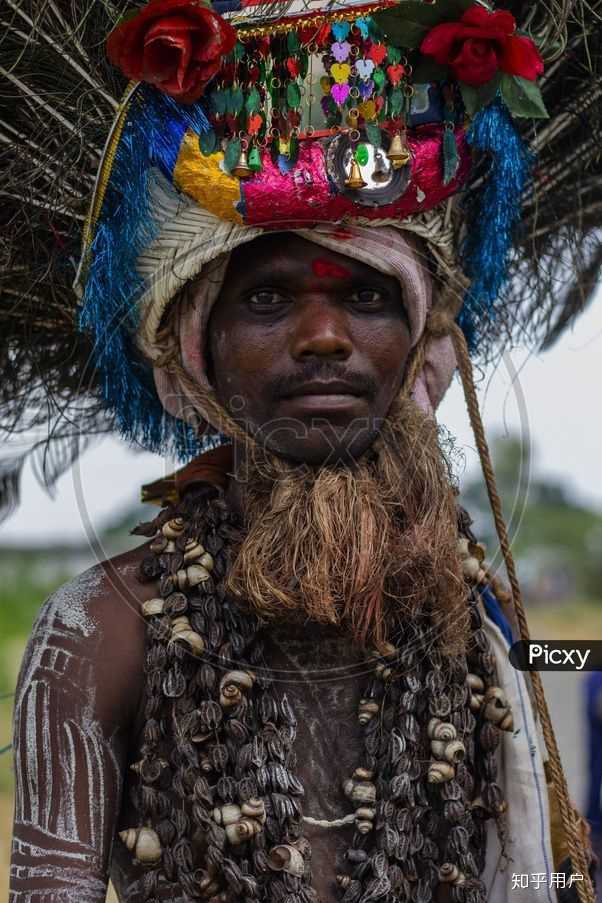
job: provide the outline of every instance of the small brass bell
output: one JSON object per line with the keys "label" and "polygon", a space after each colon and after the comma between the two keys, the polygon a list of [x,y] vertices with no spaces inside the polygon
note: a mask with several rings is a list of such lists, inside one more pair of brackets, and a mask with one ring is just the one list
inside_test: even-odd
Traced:
{"label": "small brass bell", "polygon": [[390,170],[385,161],[384,155],[378,150],[375,155],[375,163],[372,175],[372,180],[379,184],[388,182],[391,176]]}
{"label": "small brass bell", "polygon": [[232,174],[240,179],[250,178],[253,174],[253,170],[249,167],[246,148],[243,148],[241,152],[239,160],[236,166],[232,170]]}
{"label": "small brass bell", "polygon": [[408,163],[411,159],[411,155],[406,143],[405,132],[403,134],[403,138],[401,132],[396,132],[393,137],[386,157],[391,161],[393,169],[399,169]]}
{"label": "small brass bell", "polygon": [[360,166],[356,159],[352,157],[351,169],[349,175],[345,180],[345,187],[355,190],[365,187],[367,184],[362,178]]}

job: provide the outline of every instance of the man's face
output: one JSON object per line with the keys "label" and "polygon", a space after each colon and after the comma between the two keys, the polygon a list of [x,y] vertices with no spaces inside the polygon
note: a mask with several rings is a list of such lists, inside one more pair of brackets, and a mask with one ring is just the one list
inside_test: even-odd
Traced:
{"label": "man's face", "polygon": [[410,345],[408,321],[398,281],[366,265],[312,243],[292,233],[278,233],[241,246],[232,253],[221,294],[212,311],[209,323],[209,376],[220,402],[236,419],[274,452],[289,459],[315,464],[355,458],[368,449],[401,384]]}

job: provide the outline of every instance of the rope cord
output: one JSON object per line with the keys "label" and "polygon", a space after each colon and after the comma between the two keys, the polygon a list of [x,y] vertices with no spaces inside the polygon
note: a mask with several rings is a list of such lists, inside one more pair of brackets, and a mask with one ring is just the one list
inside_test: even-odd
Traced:
{"label": "rope cord", "polygon": [[[471,425],[474,435],[497,533],[509,580],[521,639],[528,642],[530,636],[522,596],[497,488],[490,454],[480,413],[471,360],[464,334],[455,322],[451,327],[451,336],[455,350]],[[583,876],[583,881],[575,882],[580,903],[595,903],[597,899],[589,873],[586,852],[579,827],[581,817],[572,805],[556,739],[545,697],[541,676],[538,671],[531,671],[531,679],[535,700],[549,757],[548,764],[561,815],[562,822],[573,869],[577,869]]]}

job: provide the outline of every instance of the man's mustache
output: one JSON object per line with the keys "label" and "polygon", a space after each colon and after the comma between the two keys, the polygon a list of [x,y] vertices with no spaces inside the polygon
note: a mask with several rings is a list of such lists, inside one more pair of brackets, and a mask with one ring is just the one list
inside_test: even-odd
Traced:
{"label": "man's mustache", "polygon": [[306,384],[315,380],[326,381],[340,381],[345,383],[353,394],[362,395],[372,397],[376,394],[377,388],[376,381],[366,374],[350,369],[345,365],[330,361],[316,359],[302,364],[293,373],[280,375],[273,380],[270,386],[270,391],[273,398],[282,398],[295,393]]}

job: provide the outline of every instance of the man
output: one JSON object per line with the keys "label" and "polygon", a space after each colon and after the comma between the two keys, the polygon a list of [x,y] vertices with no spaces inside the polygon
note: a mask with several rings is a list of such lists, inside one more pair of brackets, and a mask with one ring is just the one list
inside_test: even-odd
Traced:
{"label": "man", "polygon": [[[499,327],[499,291],[506,275],[515,227],[527,202],[530,157],[521,120],[544,115],[538,77],[558,46],[572,46],[550,85],[569,74],[589,97],[590,82],[578,64],[583,28],[567,41],[567,20],[537,8],[523,24],[541,37],[541,51],[508,11],[463,3],[331,8],[223,4],[236,29],[210,7],[184,0],[155,0],[119,21],[108,40],[108,56],[129,82],[119,104],[80,61],[82,33],[98,48],[96,18],[66,29],[53,4],[32,16],[18,7],[17,45],[25,28],[86,81],[77,128],[48,102],[48,83],[40,85],[40,103],[70,135],[90,135],[74,156],[42,169],[71,175],[72,159],[99,162],[74,285],[82,301],[77,319],[102,401],[122,435],[164,454],[175,450],[190,464],[154,489],[165,508],[136,531],[150,540],[141,549],[95,568],[45,603],[26,652],[16,699],[15,755],[17,791],[11,901],[102,900],[109,867],[121,900],[304,901],[503,901],[532,898],[531,875],[551,902],[567,869],[583,873],[569,893],[592,903],[587,851],[567,791],[538,675],[532,688],[549,755],[550,797],[536,718],[524,677],[508,665],[509,624],[500,604],[505,599],[457,502],[433,415],[457,364],[464,385],[507,565],[521,637],[526,625],[476,405],[469,350],[484,349]],[[557,228],[558,211],[537,204],[522,220],[530,241]],[[580,130],[553,96],[553,138]],[[18,120],[25,131],[34,93],[11,69],[8,80],[26,97]],[[71,258],[65,250],[50,278],[49,296],[65,273]],[[107,102],[114,116],[108,137],[94,131]],[[79,222],[82,204],[69,205],[70,181],[65,179],[63,207]],[[574,169],[555,166],[573,193]],[[50,257],[64,233],[51,227]],[[586,231],[590,220],[580,208],[575,220]],[[452,200],[463,188],[466,206]]]}
{"label": "man", "polygon": [[[486,718],[475,735],[474,693],[495,691],[488,633],[496,632],[474,592],[469,610],[456,552],[458,512],[433,420],[402,392],[417,311],[418,259],[406,245],[405,282],[362,263],[287,233],[257,239],[233,252],[204,337],[184,331],[184,347],[198,347],[226,423],[231,414],[259,446],[235,440],[231,463],[222,464],[223,503],[201,469],[180,483],[182,505],[158,516],[149,545],[99,566],[52,597],[43,608],[25,655],[17,696],[15,746],[18,781],[11,900],[103,900],[109,868],[121,900],[202,898],[298,895],[303,899],[338,900],[337,884],[347,893],[393,893],[400,899],[457,899],[452,887],[477,900],[496,882],[499,899],[509,893],[509,875],[495,876],[499,846],[484,819],[499,819],[506,805],[496,779],[500,730]],[[211,568],[211,578],[191,587],[186,567],[199,561]],[[229,818],[257,833],[235,844],[227,831]],[[538,803],[529,785],[523,785],[530,802]],[[141,838],[136,825],[153,826]],[[198,540],[208,552],[192,554]],[[235,704],[223,697],[230,686]]]}

